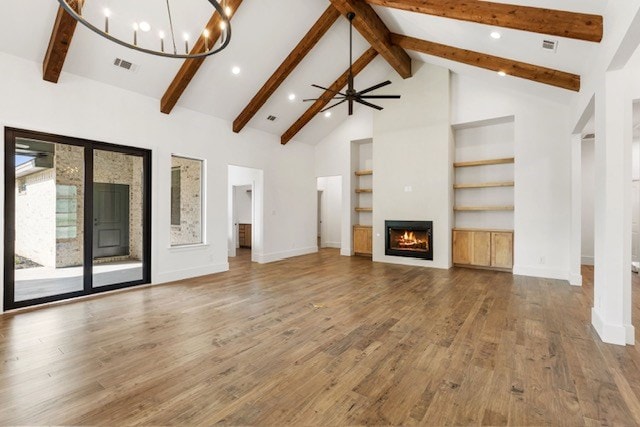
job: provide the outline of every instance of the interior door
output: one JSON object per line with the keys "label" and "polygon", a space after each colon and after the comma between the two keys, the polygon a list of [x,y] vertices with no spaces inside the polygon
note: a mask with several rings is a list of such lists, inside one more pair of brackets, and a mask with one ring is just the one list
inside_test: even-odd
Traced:
{"label": "interior door", "polygon": [[129,186],[124,184],[94,183],[93,207],[94,221],[93,257],[96,258],[120,256],[129,256]]}

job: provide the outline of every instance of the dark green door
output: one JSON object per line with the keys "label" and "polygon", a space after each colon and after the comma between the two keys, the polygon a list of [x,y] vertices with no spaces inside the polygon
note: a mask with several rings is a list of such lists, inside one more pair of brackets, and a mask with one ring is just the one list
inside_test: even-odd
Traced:
{"label": "dark green door", "polygon": [[93,258],[120,256],[129,255],[129,186],[121,184],[94,183],[93,192],[93,213],[94,217],[93,236]]}

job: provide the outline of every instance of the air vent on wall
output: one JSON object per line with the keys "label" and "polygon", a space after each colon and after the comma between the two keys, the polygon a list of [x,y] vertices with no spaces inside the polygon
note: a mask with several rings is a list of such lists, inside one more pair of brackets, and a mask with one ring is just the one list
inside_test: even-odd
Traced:
{"label": "air vent on wall", "polygon": [[542,45],[543,50],[545,50],[551,52],[556,52],[558,43],[556,40],[550,40],[547,39],[543,40]]}
{"label": "air vent on wall", "polygon": [[267,120],[274,122],[277,118],[276,116],[270,115],[267,118]]}
{"label": "air vent on wall", "polygon": [[118,58],[117,57],[114,61],[115,66],[132,72],[136,72],[139,66],[128,61]]}
{"label": "air vent on wall", "polygon": [[583,135],[582,139],[584,140],[588,140],[595,139],[595,133],[588,133],[584,135]]}

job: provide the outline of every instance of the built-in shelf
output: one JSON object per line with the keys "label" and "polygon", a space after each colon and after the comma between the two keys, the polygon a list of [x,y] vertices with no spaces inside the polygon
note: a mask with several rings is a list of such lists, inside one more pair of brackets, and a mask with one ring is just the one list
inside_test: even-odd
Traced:
{"label": "built-in shelf", "polygon": [[469,167],[478,166],[493,165],[506,164],[515,163],[515,159],[512,157],[509,158],[491,159],[475,161],[463,162],[454,163],[454,167],[456,168]]}
{"label": "built-in shelf", "polygon": [[496,182],[478,183],[456,184],[454,185],[454,189],[469,189],[484,188],[507,187],[511,187],[515,186],[514,181],[506,181],[502,182]]}
{"label": "built-in shelf", "polygon": [[371,175],[373,174],[373,170],[358,170],[360,171],[356,171],[355,174],[357,176],[362,176]]}
{"label": "built-in shelf", "polygon": [[467,212],[474,211],[514,211],[514,205],[510,205],[508,206],[466,206],[468,207],[458,206],[454,207],[454,211],[469,211]]}
{"label": "built-in shelf", "polygon": [[356,207],[355,210],[357,212],[372,212],[373,210],[373,208],[367,207]]}
{"label": "built-in shelf", "polygon": [[372,193],[373,191],[372,189],[368,188],[359,188],[354,191],[357,193]]}

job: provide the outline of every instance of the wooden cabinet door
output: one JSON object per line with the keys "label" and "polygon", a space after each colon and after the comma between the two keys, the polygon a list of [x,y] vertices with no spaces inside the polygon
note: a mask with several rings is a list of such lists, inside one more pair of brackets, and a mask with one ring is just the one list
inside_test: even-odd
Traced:
{"label": "wooden cabinet door", "polygon": [[472,232],[468,231],[463,231],[453,230],[453,263],[463,265],[470,265],[472,260],[471,254],[472,250]]}
{"label": "wooden cabinet door", "polygon": [[361,254],[372,255],[372,228],[364,227],[354,227],[354,252],[357,254]]}
{"label": "wooden cabinet door", "polygon": [[252,242],[252,225],[250,224],[245,224],[245,235],[244,239],[245,247],[250,248],[251,248]]}
{"label": "wooden cabinet door", "polygon": [[475,266],[481,266],[486,267],[491,266],[492,255],[491,246],[491,233],[487,231],[474,231],[472,234],[472,249],[471,264]]}
{"label": "wooden cabinet door", "polygon": [[507,268],[509,269],[513,267],[513,233],[509,232],[491,232],[491,266],[499,268]]}

